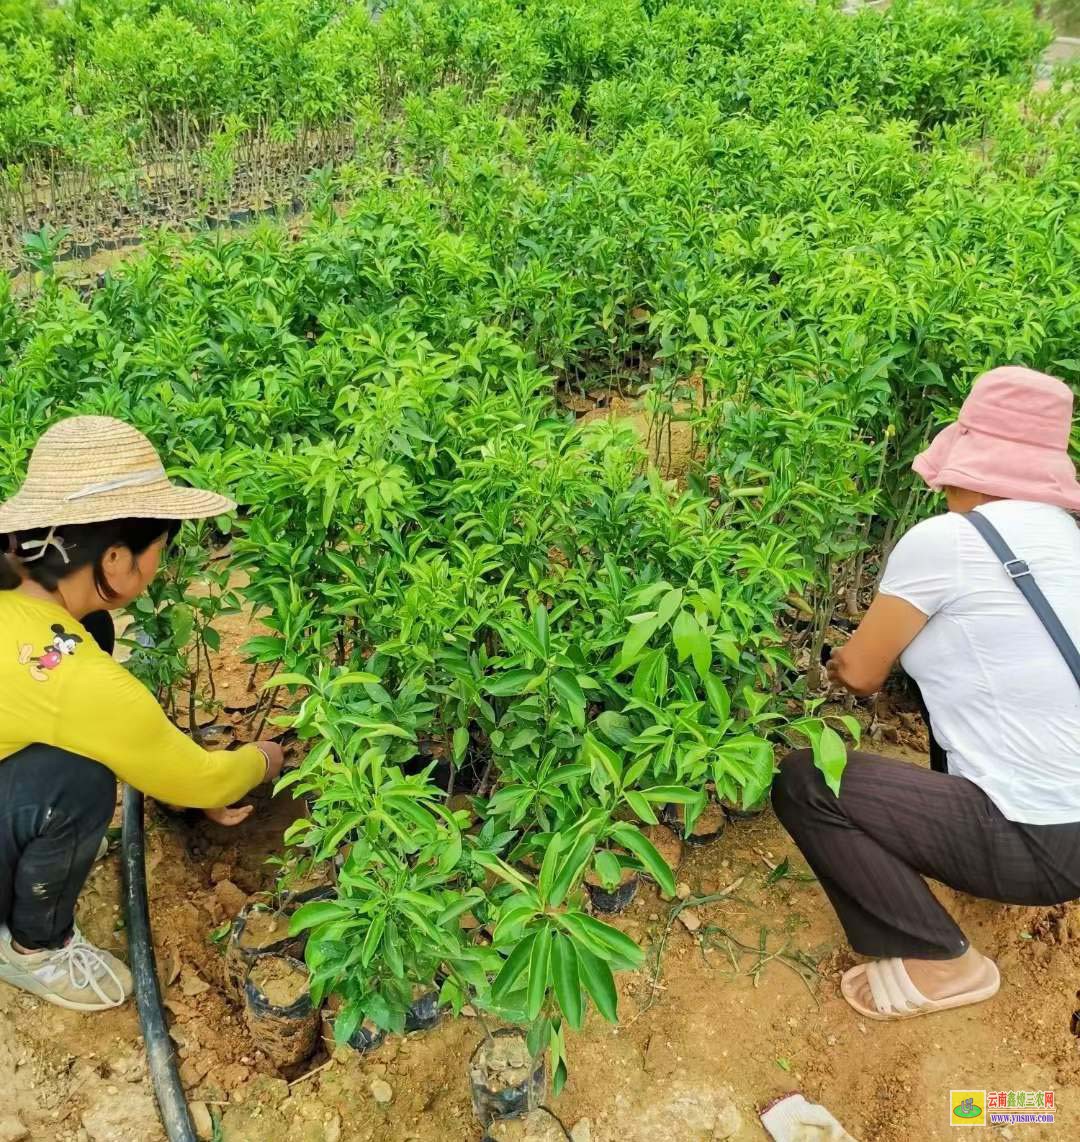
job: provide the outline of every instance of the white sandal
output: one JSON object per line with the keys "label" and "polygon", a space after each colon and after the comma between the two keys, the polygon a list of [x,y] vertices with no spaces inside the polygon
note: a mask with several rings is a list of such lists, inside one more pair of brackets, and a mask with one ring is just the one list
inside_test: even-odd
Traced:
{"label": "white sandal", "polygon": [[[993,972],[993,980],[990,984],[939,1000],[927,998],[915,987],[901,958],[889,958],[858,965],[844,974],[841,980],[841,993],[850,1006],[866,1018],[882,1021],[904,1019],[978,1003],[993,997],[1000,988],[1000,974],[995,963],[983,957]],[[873,1008],[865,1007],[854,998],[855,986],[864,975],[869,984],[874,1004]]]}

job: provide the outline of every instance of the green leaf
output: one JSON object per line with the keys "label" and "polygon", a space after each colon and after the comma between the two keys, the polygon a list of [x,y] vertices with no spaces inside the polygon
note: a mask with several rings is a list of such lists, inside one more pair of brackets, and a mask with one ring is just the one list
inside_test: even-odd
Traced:
{"label": "green leaf", "polygon": [[860,744],[862,732],[862,727],[857,719],[850,715],[837,715],[838,719],[845,727],[856,745]]}
{"label": "green leaf", "polygon": [[300,907],[290,919],[289,928],[290,935],[294,936],[308,929],[327,923],[350,918],[353,914],[352,908],[344,904],[331,901],[313,901]]}
{"label": "green leaf", "polygon": [[847,751],[844,741],[837,732],[828,726],[823,726],[817,740],[813,742],[814,761],[823,774],[827,784],[835,796],[839,796],[842,775],[847,763]]}
{"label": "green leaf", "polygon": [[535,676],[534,671],[522,669],[513,669],[489,677],[485,682],[484,688],[487,693],[497,696],[508,696],[522,694]]}
{"label": "green leaf", "polygon": [[551,928],[545,927],[538,932],[532,947],[528,970],[527,1013],[530,1020],[536,1019],[543,1005],[550,980],[550,964],[552,941]]}
{"label": "green leaf", "polygon": [[567,843],[563,834],[556,833],[550,837],[541,867],[538,882],[539,891],[543,899],[549,899],[552,887],[555,880],[555,874],[563,847]]}
{"label": "green leaf", "polygon": [[511,992],[530,960],[532,949],[536,939],[536,933],[530,933],[523,938],[512,951],[505,961],[492,987],[492,998],[497,1002],[503,1002]]}
{"label": "green leaf", "polygon": [[617,929],[581,912],[574,917],[576,923],[594,940],[606,948],[615,956],[633,966],[640,966],[645,955],[635,942]]}
{"label": "green leaf", "polygon": [[298,673],[283,673],[272,677],[262,684],[263,691],[282,686],[301,686],[309,688],[313,686],[312,680],[305,676]]}
{"label": "green leaf", "polygon": [[675,895],[675,885],[671,869],[652,843],[632,825],[621,824],[612,829],[612,835],[620,844],[634,854],[664,892],[670,895]]}
{"label": "green leaf", "polygon": [[540,735],[538,730],[527,727],[519,731],[510,741],[507,748],[513,752],[524,748],[536,741]]}
{"label": "green leaf", "polygon": [[559,907],[562,903],[587,864],[595,845],[595,835],[591,832],[580,838],[558,872],[550,893],[547,898],[551,907]]}
{"label": "green leaf", "polygon": [[617,991],[611,969],[605,961],[579,943],[576,947],[580,978],[593,1001],[604,1018],[613,1023],[617,1022]]}
{"label": "green leaf", "polygon": [[700,800],[702,794],[681,786],[655,786],[642,790],[642,795],[650,802],[657,804],[674,804],[689,805],[694,804]]}
{"label": "green leaf", "polygon": [[585,722],[585,697],[575,676],[567,670],[560,670],[552,678],[552,684],[568,710],[576,726],[583,729]]}
{"label": "green leaf", "polygon": [[466,727],[460,726],[454,729],[452,745],[454,762],[459,763],[465,757],[470,741],[470,736],[469,731]]}
{"label": "green leaf", "polygon": [[703,679],[704,686],[709,703],[713,711],[721,722],[725,722],[730,718],[731,698],[730,693],[721,679],[716,675],[710,672]]}
{"label": "green leaf", "polygon": [[571,939],[555,932],[552,936],[552,962],[556,996],[562,1012],[574,1030],[580,1030],[583,1023],[584,1006],[582,1000],[577,952]]}
{"label": "green leaf", "polygon": [[660,625],[658,617],[654,614],[632,625],[620,651],[617,667],[620,671],[633,664]]}
{"label": "green leaf", "polygon": [[608,850],[603,850],[596,853],[595,864],[598,874],[606,890],[611,891],[619,886],[622,876],[622,866],[615,854]]}
{"label": "green leaf", "polygon": [[626,790],[624,794],[627,802],[640,819],[651,825],[656,825],[658,820],[647,799],[638,791]]}
{"label": "green leaf", "polygon": [[364,938],[361,953],[361,962],[366,967],[371,963],[382,937],[386,923],[386,915],[383,911],[373,917]]}
{"label": "green leaf", "polygon": [[538,641],[543,649],[545,657],[550,653],[549,626],[549,616],[546,607],[538,606],[533,610],[533,627]]}
{"label": "green leaf", "polygon": [[633,739],[634,735],[630,719],[621,713],[609,710],[605,710],[596,717],[595,723],[599,730],[612,742],[617,745],[624,745]]}
{"label": "green leaf", "polygon": [[332,679],[326,688],[328,692],[337,690],[344,687],[354,685],[379,683],[381,680],[378,675],[365,672],[349,672]]}
{"label": "green leaf", "polygon": [[436,926],[442,927],[457,919],[475,905],[482,896],[469,894],[456,899],[441,912],[435,921]]}
{"label": "green leaf", "polygon": [[179,648],[184,648],[189,644],[194,630],[194,613],[190,605],[179,603],[172,606],[169,611],[169,619],[173,640]]}
{"label": "green leaf", "polygon": [[682,589],[673,589],[666,593],[659,604],[657,610],[657,622],[659,627],[666,625],[682,604],[683,594]]}
{"label": "green leaf", "polygon": [[603,743],[590,734],[586,732],[582,749],[582,759],[588,763],[595,772],[598,768],[609,782],[617,786],[621,783],[622,773],[622,761],[618,754]]}

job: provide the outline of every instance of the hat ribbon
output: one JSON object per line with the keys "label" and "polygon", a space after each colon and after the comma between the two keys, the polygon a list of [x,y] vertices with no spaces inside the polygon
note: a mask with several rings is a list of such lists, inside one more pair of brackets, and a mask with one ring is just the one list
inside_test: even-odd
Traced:
{"label": "hat ribbon", "polygon": [[44,538],[37,540],[18,541],[17,547],[29,550],[37,549],[37,554],[27,555],[18,554],[19,561],[24,564],[42,559],[46,554],[50,546],[58,551],[64,564],[68,565],[70,560],[63,538],[55,535],[56,530],[59,525],[53,525]]}
{"label": "hat ribbon", "polygon": [[164,467],[158,466],[109,481],[86,485],[74,492],[63,497],[66,503],[130,487],[145,486],[166,476]]}

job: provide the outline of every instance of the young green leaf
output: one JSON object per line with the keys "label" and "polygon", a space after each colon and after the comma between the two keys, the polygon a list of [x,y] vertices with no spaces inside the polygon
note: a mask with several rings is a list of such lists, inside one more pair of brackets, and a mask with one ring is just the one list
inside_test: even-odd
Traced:
{"label": "young green leaf", "polygon": [[606,961],[578,942],[576,949],[580,979],[603,1017],[613,1023],[617,1021],[617,991],[612,972]]}
{"label": "young green leaf", "polygon": [[552,933],[552,963],[556,996],[563,1014],[574,1029],[579,1031],[583,1022],[583,1007],[577,954],[572,940],[567,936],[557,933]]}
{"label": "young green leaf", "polygon": [[637,828],[626,824],[620,824],[611,829],[614,839],[639,858],[646,871],[652,876],[663,892],[674,896],[675,885],[671,869],[655,847]]}
{"label": "young green leaf", "polygon": [[512,991],[530,961],[537,934],[533,932],[528,934],[518,943],[504,962],[492,987],[492,997],[497,1002],[503,1002]]}
{"label": "young green leaf", "polygon": [[532,946],[528,969],[527,1012],[529,1019],[536,1019],[544,1003],[550,981],[550,964],[553,933],[550,928],[545,926],[537,934]]}

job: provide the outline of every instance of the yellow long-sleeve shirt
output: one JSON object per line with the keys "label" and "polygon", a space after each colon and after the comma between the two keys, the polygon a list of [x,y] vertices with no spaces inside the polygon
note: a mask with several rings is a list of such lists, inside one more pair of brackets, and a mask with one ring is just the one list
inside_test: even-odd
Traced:
{"label": "yellow long-sleeve shirt", "polygon": [[0,762],[33,742],[50,745],[99,761],[113,771],[118,778],[162,802],[194,808],[218,808],[239,800],[265,777],[265,758],[259,749],[249,745],[235,751],[206,752],[170,722],[148,689],[98,647],[87,631],[63,607],[16,590],[0,591]]}

